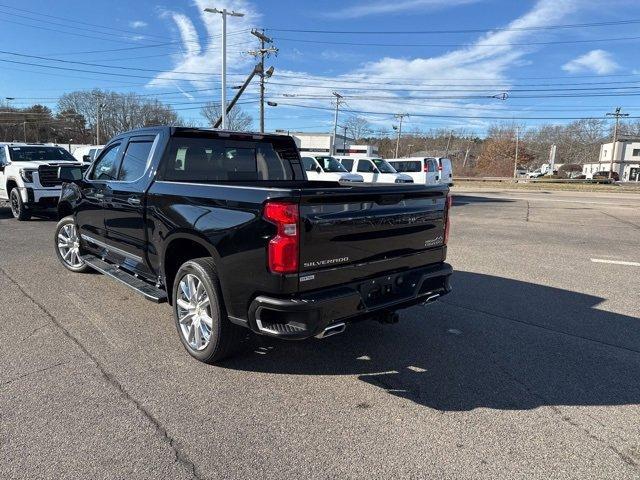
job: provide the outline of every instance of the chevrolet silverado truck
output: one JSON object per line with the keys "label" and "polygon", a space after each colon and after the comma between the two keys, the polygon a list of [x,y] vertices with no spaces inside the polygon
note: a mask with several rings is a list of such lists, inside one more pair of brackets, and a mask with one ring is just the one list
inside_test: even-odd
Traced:
{"label": "chevrolet silverado truck", "polygon": [[30,219],[34,211],[56,207],[61,191],[62,183],[58,177],[58,168],[62,165],[72,165],[79,166],[80,164],[68,151],[59,146],[21,143],[0,143],[0,201],[9,201],[12,214],[15,218],[22,221]]}
{"label": "chevrolet silverado truck", "polygon": [[294,140],[289,136],[243,133],[175,127],[154,127],[127,132],[112,139],[86,172],[70,167],[59,169],[65,182],[58,207],[60,218],[54,237],[56,255],[67,269],[78,272],[94,269],[132,288],[150,300],[171,304],[179,338],[190,355],[210,364],[229,356],[248,331],[284,339],[321,338],[343,332],[348,323],[369,318],[391,323],[397,320],[397,310],[411,305],[430,302],[449,292],[452,267],[445,262],[450,202],[448,187],[407,184],[362,184],[308,181]]}

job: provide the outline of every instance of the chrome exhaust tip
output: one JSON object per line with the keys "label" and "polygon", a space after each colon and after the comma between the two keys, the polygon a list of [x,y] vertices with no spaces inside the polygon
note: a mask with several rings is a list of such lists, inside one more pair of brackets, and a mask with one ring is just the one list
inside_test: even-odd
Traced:
{"label": "chrome exhaust tip", "polygon": [[340,322],[327,326],[320,334],[316,335],[316,338],[321,339],[326,338],[330,336],[336,335],[344,332],[346,328],[346,324],[344,322]]}

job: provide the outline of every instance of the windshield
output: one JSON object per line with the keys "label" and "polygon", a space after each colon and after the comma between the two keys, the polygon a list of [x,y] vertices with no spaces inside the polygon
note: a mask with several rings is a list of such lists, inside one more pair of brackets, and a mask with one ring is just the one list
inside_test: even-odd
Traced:
{"label": "windshield", "polygon": [[386,161],[382,159],[372,159],[372,160],[378,169],[381,173],[397,173],[397,171]]}
{"label": "windshield", "polygon": [[59,147],[33,146],[22,146],[18,147],[9,147],[10,157],[13,162],[28,161],[77,161],[68,151],[63,148]]}
{"label": "windshield", "polygon": [[318,162],[325,172],[339,172],[343,173],[347,172],[346,168],[334,158],[329,156],[319,156],[315,158]]}

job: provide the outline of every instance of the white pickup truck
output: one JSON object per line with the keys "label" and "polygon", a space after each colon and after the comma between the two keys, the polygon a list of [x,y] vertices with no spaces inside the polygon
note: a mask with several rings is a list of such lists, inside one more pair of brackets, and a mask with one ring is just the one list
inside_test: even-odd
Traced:
{"label": "white pickup truck", "polygon": [[0,202],[5,201],[9,202],[13,216],[19,220],[29,220],[35,210],[51,208],[57,205],[61,190],[61,182],[58,176],[58,166],[81,165],[66,149],[58,146],[18,143],[0,143]]}

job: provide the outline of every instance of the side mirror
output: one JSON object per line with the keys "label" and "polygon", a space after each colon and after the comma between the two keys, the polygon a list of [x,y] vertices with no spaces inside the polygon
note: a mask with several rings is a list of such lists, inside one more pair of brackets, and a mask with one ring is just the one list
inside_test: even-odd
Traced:
{"label": "side mirror", "polygon": [[82,179],[83,173],[82,168],[74,166],[75,167],[58,167],[58,175],[59,179],[66,183],[70,183],[78,181]]}
{"label": "side mirror", "polygon": [[316,168],[316,172],[319,174],[323,173],[322,172],[322,171],[321,167],[317,166]]}
{"label": "side mirror", "polygon": [[83,155],[82,157],[82,161],[86,163],[88,163],[92,161],[90,155]]}

